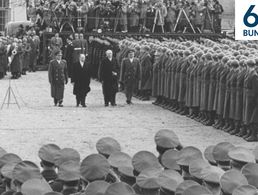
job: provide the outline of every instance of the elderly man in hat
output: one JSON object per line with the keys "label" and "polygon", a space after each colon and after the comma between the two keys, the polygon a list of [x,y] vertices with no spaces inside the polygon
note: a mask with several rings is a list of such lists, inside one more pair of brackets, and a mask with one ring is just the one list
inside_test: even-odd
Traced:
{"label": "elderly man in hat", "polygon": [[62,107],[63,107],[62,102],[63,104],[64,90],[64,85],[68,83],[68,78],[67,65],[65,60],[62,60],[62,53],[59,49],[59,51],[54,52],[55,56],[55,59],[50,62],[48,72],[49,81],[51,86],[51,95],[54,100],[54,104],[56,107],[58,103],[59,105],[57,106]]}
{"label": "elderly man in hat", "polygon": [[139,78],[140,66],[140,64],[139,59],[134,57],[135,52],[132,48],[128,53],[128,58],[124,58],[121,65],[120,76],[120,83],[124,86],[126,98],[127,98],[126,103],[128,104],[132,104],[132,102],[131,101],[135,85],[135,81]]}

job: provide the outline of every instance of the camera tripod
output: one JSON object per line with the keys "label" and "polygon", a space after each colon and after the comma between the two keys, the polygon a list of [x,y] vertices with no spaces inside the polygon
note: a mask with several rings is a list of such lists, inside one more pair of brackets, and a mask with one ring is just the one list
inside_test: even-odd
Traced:
{"label": "camera tripod", "polygon": [[[20,106],[18,102],[15,94],[11,86],[11,78],[9,78],[9,85],[5,95],[5,97],[1,106],[1,110],[3,109],[4,105],[7,105],[7,108],[9,108],[9,105],[12,104],[17,105],[17,106],[20,110]],[[11,97],[12,95],[15,101],[13,104],[11,101]]]}
{"label": "camera tripod", "polygon": [[[160,9],[156,10],[154,21],[153,28],[152,29],[152,33],[154,33],[157,22],[158,18],[159,19],[161,20],[161,16],[162,17]],[[162,29],[162,33],[164,33],[164,26],[162,23],[161,27]]]}
{"label": "camera tripod", "polygon": [[[175,27],[174,28],[174,32],[176,32],[176,29],[178,25],[180,19],[182,15],[182,13],[185,17],[193,32],[196,33],[196,32],[191,22],[184,9],[182,8],[181,8],[178,15]],[[184,32],[185,32],[187,27],[185,27]]]}

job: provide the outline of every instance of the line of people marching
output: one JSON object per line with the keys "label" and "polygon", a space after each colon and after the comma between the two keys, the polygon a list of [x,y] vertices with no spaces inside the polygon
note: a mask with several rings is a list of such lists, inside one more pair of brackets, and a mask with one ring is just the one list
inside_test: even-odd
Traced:
{"label": "line of people marching", "polygon": [[29,30],[27,34],[22,37],[24,38],[17,38],[5,36],[0,37],[0,79],[4,78],[8,70],[11,72],[12,76],[13,79],[17,79],[26,74],[27,71],[31,71],[35,72],[39,53],[40,38],[39,40],[39,38],[34,31]]}
{"label": "line of people marching", "polygon": [[110,137],[104,137],[98,140],[96,144],[96,153],[90,154],[82,159],[78,151],[72,148],[61,148],[57,145],[52,143],[44,145],[39,149],[38,154],[40,161],[40,167],[32,161],[22,159],[16,154],[7,152],[2,148],[0,148],[0,171],[1,175],[0,188],[0,194],[5,195],[202,195],[256,195],[258,192],[258,164],[258,146],[253,151],[243,147],[236,146],[228,142],[223,142],[209,146],[202,152],[197,148],[193,146],[183,146],[178,137],[172,130],[162,129],[157,132],[154,137],[155,145],[158,156],[151,152],[143,150],[136,152],[132,157],[123,150],[123,148],[118,141]]}

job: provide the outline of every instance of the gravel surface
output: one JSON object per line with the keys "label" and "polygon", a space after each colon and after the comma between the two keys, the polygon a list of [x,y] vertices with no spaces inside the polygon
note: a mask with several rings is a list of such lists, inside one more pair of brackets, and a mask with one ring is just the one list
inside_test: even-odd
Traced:
{"label": "gravel surface", "polygon": [[[154,136],[157,131],[164,128],[170,129],[176,132],[184,146],[194,145],[203,151],[207,146],[225,141],[229,141],[238,146],[243,146],[253,149],[257,143],[249,143],[238,137],[229,135],[213,128],[204,126],[194,121],[151,104],[151,101],[143,102],[133,98],[133,106],[126,105],[124,94],[118,92],[117,99],[118,107],[104,107],[103,97],[100,84],[92,79],[91,84],[91,91],[88,95],[87,100],[87,108],[75,107],[75,98],[72,93],[72,86],[69,82],[65,89],[64,108],[53,107],[53,101],[50,96],[50,87],[47,76],[47,72],[37,72],[35,73],[30,73],[18,80],[12,80],[11,85],[21,107],[19,110],[16,105],[10,105],[9,110],[5,105],[4,109],[0,110],[0,145],[9,152],[15,153],[19,155],[24,159],[39,162],[37,154],[39,148],[44,144],[51,143],[55,143],[63,148],[70,147],[79,150],[82,159],[91,153],[96,153],[95,144],[99,138],[106,136],[112,137],[116,139],[120,142],[123,151],[131,155],[141,150],[145,150],[155,152]],[[8,87],[9,79],[0,80],[0,104],[2,105],[3,100]]]}

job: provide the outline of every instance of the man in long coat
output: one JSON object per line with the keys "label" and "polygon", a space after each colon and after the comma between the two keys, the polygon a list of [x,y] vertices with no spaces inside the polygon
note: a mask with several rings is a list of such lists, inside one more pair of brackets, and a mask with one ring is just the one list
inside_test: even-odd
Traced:
{"label": "man in long coat", "polygon": [[81,54],[78,62],[74,64],[73,73],[71,82],[75,84],[74,85],[73,94],[76,96],[77,108],[81,103],[82,107],[86,107],[86,102],[85,104],[87,94],[90,90],[90,83],[91,73],[89,68],[89,64],[86,61],[86,59],[85,54]]}
{"label": "man in long coat", "polygon": [[65,60],[62,60],[62,55],[61,51],[55,51],[54,54],[56,58],[50,62],[48,72],[49,81],[51,86],[51,95],[54,100],[54,104],[56,107],[58,103],[59,105],[57,106],[62,107],[63,107],[62,102],[63,104],[64,90],[64,85],[68,83],[67,63],[66,62]]}
{"label": "man in long coat", "polygon": [[130,50],[128,53],[128,58],[124,58],[121,65],[120,76],[120,83],[124,86],[126,98],[127,98],[126,103],[128,104],[132,104],[132,102],[131,101],[135,85],[135,82],[138,78],[139,80],[140,64],[139,59],[135,58],[134,55],[135,51],[134,50]]}
{"label": "man in long coat", "polygon": [[115,98],[116,94],[118,91],[117,73],[118,69],[118,65],[116,60],[113,56],[113,52],[111,50],[107,50],[106,52],[106,56],[101,63],[99,70],[99,78],[102,83],[103,92],[104,98],[105,106],[108,106],[110,101],[112,106],[116,106],[116,102]]}

